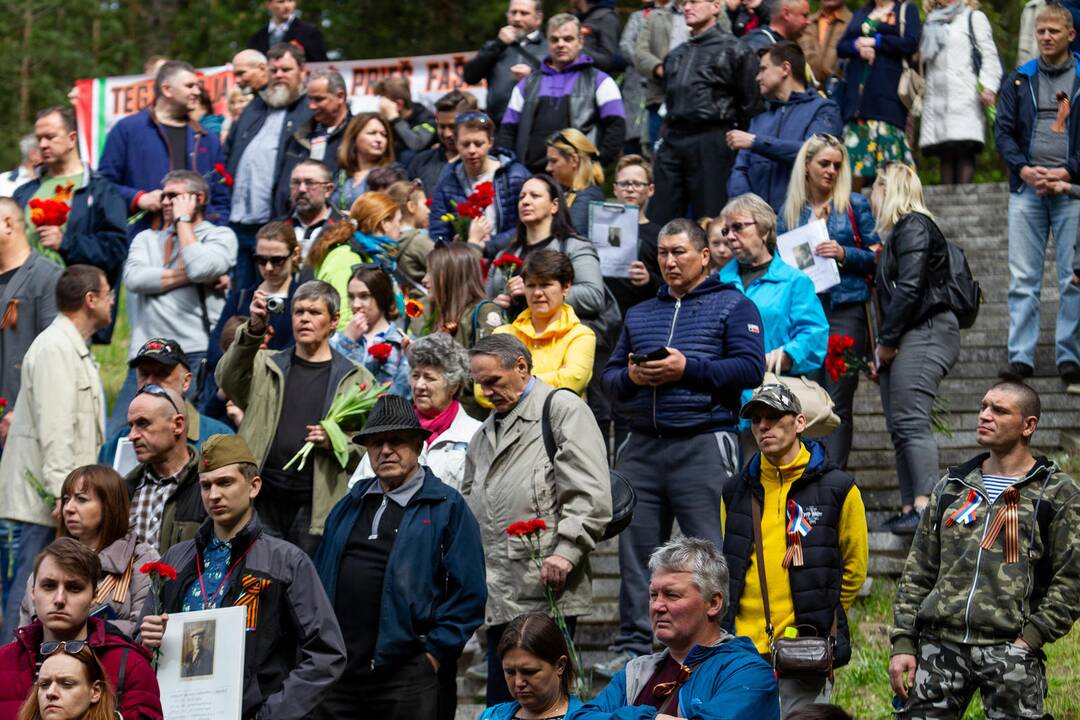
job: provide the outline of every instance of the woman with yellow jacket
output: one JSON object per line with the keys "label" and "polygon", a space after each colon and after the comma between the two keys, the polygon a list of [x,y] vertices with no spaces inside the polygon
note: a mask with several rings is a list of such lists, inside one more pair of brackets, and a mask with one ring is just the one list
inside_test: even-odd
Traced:
{"label": "woman with yellow jacket", "polygon": [[[555,250],[540,250],[527,254],[522,270],[527,306],[512,323],[496,328],[495,333],[514,334],[532,353],[534,375],[553,387],[571,389],[582,395],[591,378],[596,344],[595,332],[580,321],[572,307],[565,302],[574,278],[573,266],[567,255]],[[476,400],[486,407],[490,406],[475,386]]]}

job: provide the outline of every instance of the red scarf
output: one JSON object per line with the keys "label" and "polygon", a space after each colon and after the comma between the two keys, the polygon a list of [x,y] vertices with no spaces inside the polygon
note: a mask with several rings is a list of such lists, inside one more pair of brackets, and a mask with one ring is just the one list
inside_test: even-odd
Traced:
{"label": "red scarf", "polygon": [[431,432],[426,442],[428,446],[450,427],[460,408],[460,404],[456,399],[441,412],[430,418],[424,415],[419,409],[414,407],[419,421],[422,427]]}

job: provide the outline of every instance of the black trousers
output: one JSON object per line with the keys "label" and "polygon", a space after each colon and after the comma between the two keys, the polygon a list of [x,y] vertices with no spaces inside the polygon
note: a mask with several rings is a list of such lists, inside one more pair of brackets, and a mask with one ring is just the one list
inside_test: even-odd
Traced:
{"label": "black trousers", "polygon": [[360,677],[343,678],[324,696],[322,704],[312,716],[317,720],[338,720],[342,718],[377,718],[381,720],[411,720],[440,718],[440,680],[429,660],[423,652],[399,667],[380,669]]}
{"label": "black trousers", "polygon": [[656,192],[649,204],[648,217],[661,226],[673,218],[686,216],[689,210],[694,218],[717,216],[727,201],[727,182],[734,164],[734,152],[728,147],[725,137],[728,128],[721,127],[690,133],[669,129],[659,143],[654,164],[654,180]]}
{"label": "black trousers", "polygon": [[[834,410],[841,420],[840,426],[821,440],[831,460],[842,469],[846,469],[852,445],[853,431],[853,401],[858,386],[860,372],[851,372],[834,381],[823,368],[814,373],[814,377],[830,395],[834,402]],[[833,306],[827,296],[820,296],[830,327],[830,335],[848,335],[854,339],[853,351],[861,357],[868,352],[868,327],[865,305],[861,303]]]}
{"label": "black trousers", "polygon": [[256,499],[255,505],[262,526],[269,535],[283,539],[299,547],[309,556],[313,558],[321,540],[321,536],[309,534],[311,520],[312,502],[310,496],[304,498],[292,493],[273,488],[264,481],[262,490]]}

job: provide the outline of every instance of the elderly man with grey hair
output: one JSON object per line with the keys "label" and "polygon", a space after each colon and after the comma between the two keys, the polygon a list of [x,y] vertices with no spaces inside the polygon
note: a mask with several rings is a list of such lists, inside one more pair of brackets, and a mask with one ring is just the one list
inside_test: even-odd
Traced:
{"label": "elderly man with grey hair", "polygon": [[[532,354],[516,337],[500,334],[482,338],[469,350],[471,375],[494,410],[473,437],[466,456],[465,475],[461,490],[478,520],[487,558],[488,601],[486,615],[488,650],[487,706],[511,700],[497,650],[505,625],[524,612],[548,612],[543,585],[552,587],[572,633],[578,617],[592,610],[590,555],[611,519],[611,493],[605,446],[600,430],[587,404],[572,391],[559,392],[532,374]],[[521,538],[506,535],[509,524],[538,518],[547,525],[537,536],[542,560],[540,569],[533,563],[529,545]],[[550,423],[552,450],[545,447],[543,428],[545,416]]]}
{"label": "elderly man with grey hair", "polygon": [[21,160],[19,165],[11,171],[3,173],[0,177],[0,197],[11,197],[17,188],[27,183],[36,176],[36,167],[43,161],[35,134],[31,133],[22,137],[19,142],[20,156]]}
{"label": "elderly man with grey hair", "polygon": [[[264,530],[295,544],[312,556],[319,543],[328,513],[347,491],[348,477],[361,461],[361,447],[348,437],[344,464],[339,460],[320,421],[326,417],[332,403],[355,386],[375,383],[370,372],[333,350],[328,341],[338,322],[341,299],[332,285],[314,279],[299,286],[293,297],[291,311],[294,345],[281,350],[262,349],[268,325],[267,293],[256,289],[249,311],[249,320],[238,329],[234,341],[217,366],[215,376],[221,390],[245,413],[238,434],[245,440],[258,462],[264,485],[255,503]],[[309,441],[315,448],[302,464],[289,463]]]}
{"label": "elderly man with grey hair", "polygon": [[257,50],[251,49],[245,49],[236,54],[232,61],[232,71],[237,85],[247,94],[253,94],[262,90],[269,83],[268,60],[265,54]]}
{"label": "elderly man with grey hair", "polygon": [[656,720],[672,720],[679,717],[704,717],[727,720],[752,717],[756,720],[780,720],[780,711],[777,684],[772,670],[748,638],[730,635],[721,625],[726,610],[729,576],[724,556],[712,542],[697,538],[682,538],[670,541],[653,552],[650,558],[650,618],[656,640],[666,647],[661,652],[634,658],[615,676],[600,695],[577,711],[575,720],[605,720],[627,716],[624,707],[654,707]]}
{"label": "elderly man with grey hair", "polygon": [[[430,468],[435,476],[457,491],[461,489],[469,443],[482,424],[464,410],[457,398],[469,387],[469,360],[467,352],[448,334],[435,333],[412,341],[406,351],[410,370],[409,383],[412,393],[413,408],[422,427],[431,433],[426,439],[420,455],[420,463]],[[350,480],[350,487],[361,479],[373,477],[373,471],[369,459],[366,455]]]}

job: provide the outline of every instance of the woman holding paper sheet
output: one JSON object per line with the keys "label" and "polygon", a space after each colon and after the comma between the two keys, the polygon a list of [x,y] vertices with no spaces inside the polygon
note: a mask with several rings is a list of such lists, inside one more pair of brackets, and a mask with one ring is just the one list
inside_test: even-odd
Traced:
{"label": "woman holding paper sheet", "polygon": [[[786,202],[776,224],[778,235],[816,220],[825,220],[830,240],[815,247],[815,255],[835,259],[840,273],[840,283],[819,295],[829,326],[830,335],[850,336],[854,341],[852,352],[861,357],[870,353],[867,305],[870,301],[870,284],[875,268],[875,249],[880,247],[869,202],[860,194],[851,192],[851,173],[847,150],[838,138],[826,134],[815,134],[805,142],[795,160]],[[842,468],[846,468],[852,442],[853,399],[858,385],[859,372],[851,372],[836,379],[820,370],[815,378],[832,397],[841,425],[822,440],[832,461]]]}
{"label": "woman holding paper sheet", "polygon": [[734,285],[754,302],[761,314],[767,365],[778,364],[783,374],[804,375],[818,370],[824,361],[828,342],[828,324],[810,278],[800,271],[786,264],[776,252],[776,215],[764,200],[753,194],[744,194],[729,201],[720,215],[724,223],[722,230],[730,245],[735,258],[719,271],[719,280]]}
{"label": "woman holding paper sheet", "polygon": [[895,163],[882,170],[873,187],[871,202],[883,244],[875,279],[881,317],[878,328],[876,353],[881,399],[896,458],[897,477],[901,496],[901,512],[885,522],[882,529],[899,534],[913,534],[928,503],[930,492],[940,475],[938,451],[932,428],[931,415],[941,381],[957,361],[960,345],[959,323],[948,302],[948,244],[924,203],[921,183],[913,167]]}

